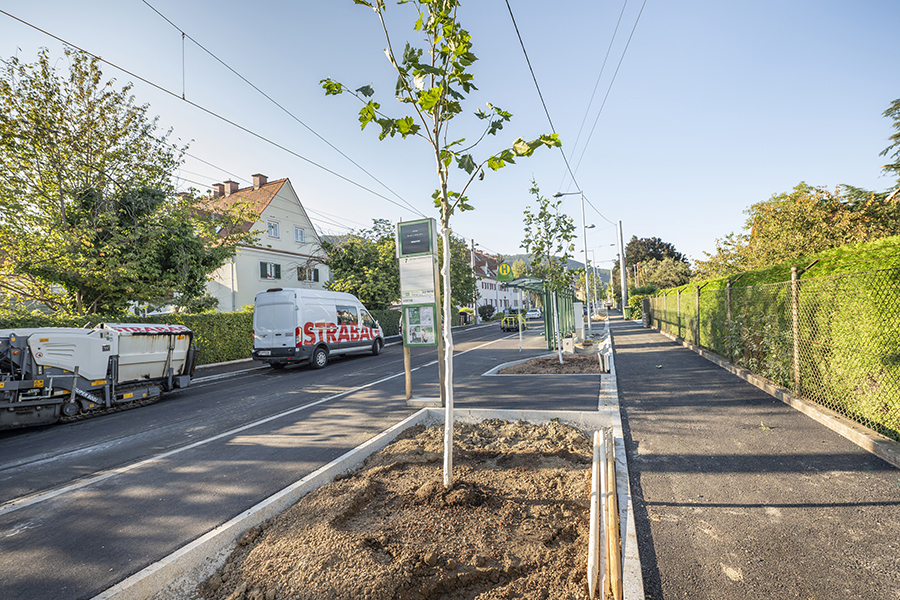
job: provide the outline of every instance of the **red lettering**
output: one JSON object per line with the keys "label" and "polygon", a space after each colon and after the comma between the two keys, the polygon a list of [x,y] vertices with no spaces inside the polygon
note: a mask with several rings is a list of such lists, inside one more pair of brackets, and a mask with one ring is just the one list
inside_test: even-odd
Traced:
{"label": "red lettering", "polygon": [[338,329],[336,325],[332,323],[328,323],[326,333],[326,339],[327,343],[335,344],[339,342],[339,338],[337,338],[335,334],[337,333]]}
{"label": "red lettering", "polygon": [[303,333],[304,331],[303,341],[300,343],[310,345],[315,343],[316,339],[316,335],[313,329],[314,324],[311,322],[307,322],[304,326]]}
{"label": "red lettering", "polygon": [[349,332],[350,341],[360,341],[361,337],[359,329],[357,325],[352,323],[348,326]]}
{"label": "red lettering", "polygon": [[350,336],[347,325],[340,325],[340,332],[337,339],[337,342],[350,342]]}
{"label": "red lettering", "polygon": [[369,340],[372,339],[371,334],[371,330],[367,327],[362,327],[361,326],[360,331],[359,341]]}

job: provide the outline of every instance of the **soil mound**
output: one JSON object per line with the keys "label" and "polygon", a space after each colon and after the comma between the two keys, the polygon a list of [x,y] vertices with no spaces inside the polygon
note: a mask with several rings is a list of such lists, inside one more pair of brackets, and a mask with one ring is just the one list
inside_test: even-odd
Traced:
{"label": "soil mound", "polygon": [[448,491],[442,484],[443,426],[413,428],[392,444],[370,457],[360,471],[311,492],[285,513],[245,533],[224,566],[196,590],[195,596],[211,600],[358,599],[372,600],[409,599],[486,600],[520,598],[548,600],[586,598],[585,577],[590,477],[591,440],[577,429],[555,422],[543,425],[489,419],[477,424],[455,424],[454,485]]}

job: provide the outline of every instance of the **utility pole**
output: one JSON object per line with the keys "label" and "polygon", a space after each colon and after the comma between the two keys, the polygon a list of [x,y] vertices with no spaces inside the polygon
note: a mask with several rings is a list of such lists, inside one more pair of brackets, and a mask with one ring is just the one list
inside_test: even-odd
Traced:
{"label": "utility pole", "polygon": [[620,258],[620,269],[621,291],[623,315],[627,306],[627,280],[625,266],[625,255],[623,242],[622,225],[622,221],[618,220],[618,239]]}

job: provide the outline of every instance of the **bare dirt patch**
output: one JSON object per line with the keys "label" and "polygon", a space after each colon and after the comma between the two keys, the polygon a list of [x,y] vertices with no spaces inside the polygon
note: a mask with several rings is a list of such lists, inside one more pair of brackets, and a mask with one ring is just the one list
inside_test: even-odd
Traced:
{"label": "bare dirt patch", "polygon": [[454,486],[447,491],[442,484],[443,426],[412,428],[385,449],[369,458],[359,472],[313,491],[281,515],[246,533],[224,566],[197,589],[196,596],[212,600],[349,599],[406,599],[489,600],[519,598],[549,600],[586,598],[585,582],[591,449],[591,440],[578,429],[554,422],[545,425],[489,420],[474,425],[458,423],[455,427]]}
{"label": "bare dirt patch", "polygon": [[564,363],[560,365],[558,356],[545,356],[534,358],[522,363],[503,368],[498,373],[503,374],[599,374],[603,372],[601,368],[597,354],[563,354]]}

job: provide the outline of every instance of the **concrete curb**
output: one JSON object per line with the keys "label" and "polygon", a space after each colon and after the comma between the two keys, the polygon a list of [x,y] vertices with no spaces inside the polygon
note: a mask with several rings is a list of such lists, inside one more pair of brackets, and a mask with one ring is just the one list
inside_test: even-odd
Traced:
{"label": "concrete curb", "polygon": [[867,428],[832,410],[799,397],[782,387],[752,372],[731,363],[722,357],[708,350],[697,347],[690,343],[669,333],[654,328],[659,333],[693,351],[709,361],[743,379],[756,387],[820,423],[865,450],[881,458],[896,468],[900,468],[900,443]]}
{"label": "concrete curb", "polygon": [[[340,475],[354,470],[370,455],[386,446],[408,428],[420,424],[428,426],[444,422],[444,409],[424,408],[399,423],[183,547],[96,596],[91,600],[168,600],[188,597],[194,588],[223,565],[243,532],[283,512],[303,496]],[[587,432],[612,425],[616,440],[617,478],[623,546],[623,560],[625,599],[640,600],[644,598],[639,557],[637,547],[628,475],[618,410],[611,407],[601,412],[569,411],[454,409],[454,421],[472,423],[494,418],[542,423],[558,420]]]}

